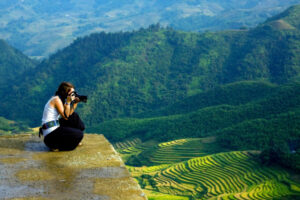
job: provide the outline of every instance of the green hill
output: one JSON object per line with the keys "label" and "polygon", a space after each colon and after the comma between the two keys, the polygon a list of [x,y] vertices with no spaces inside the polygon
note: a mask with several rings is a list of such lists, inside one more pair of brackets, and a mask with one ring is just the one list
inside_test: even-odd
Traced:
{"label": "green hill", "polygon": [[36,65],[37,63],[26,56],[16,49],[7,44],[5,41],[0,39],[0,95],[2,91],[4,86],[12,82],[24,72],[28,70],[33,69]]}
{"label": "green hill", "polygon": [[285,11],[273,17],[266,21],[269,22],[276,21],[280,20],[289,24],[292,26],[298,28],[296,29],[300,29],[300,16],[294,13],[299,13],[300,11],[300,6],[298,5],[296,6],[292,6]]}
{"label": "green hill", "polygon": [[[246,31],[229,31],[214,33],[192,33],[176,31],[168,28],[161,28],[157,25],[153,25],[146,29],[141,29],[133,32],[105,33],[93,34],[87,37],[77,39],[68,47],[60,51],[41,63],[34,71],[28,71],[17,78],[12,83],[2,90],[6,95],[0,103],[0,108],[5,118],[20,120],[26,120],[33,126],[39,125],[44,104],[55,91],[60,81],[70,81],[75,84],[77,90],[81,93],[90,96],[87,105],[81,105],[78,110],[87,126],[93,126],[110,119],[122,117],[131,117],[137,114],[159,109],[193,95],[219,86],[223,84],[246,80],[263,80],[278,84],[282,84],[299,77],[300,58],[298,53],[299,49],[299,29],[293,29],[273,30],[262,26]],[[297,10],[289,15],[300,16]],[[26,106],[17,103],[20,98]]]}
{"label": "green hill", "polygon": [[[0,93],[1,99],[8,95],[7,91],[3,88],[8,88],[8,93],[13,93],[18,86],[10,87],[10,86],[14,85],[15,81],[20,78],[24,72],[29,71],[35,69],[37,62],[28,58],[28,57],[23,54],[18,50],[14,48],[7,44],[4,40],[0,39]],[[6,114],[1,111],[0,114],[0,135],[4,134],[8,134],[28,131],[28,125],[26,125],[21,122],[16,122],[12,120],[8,120],[2,116]],[[9,110],[8,106],[6,110]]]}
{"label": "green hill", "polygon": [[21,122],[11,121],[13,120],[8,120],[0,116],[0,135],[8,135],[15,134],[32,132],[27,125]]}
{"label": "green hill", "polygon": [[217,86],[216,88],[190,96],[186,98],[172,104],[166,107],[160,109],[138,114],[136,117],[141,118],[151,117],[172,115],[177,114],[181,114],[191,112],[202,108],[224,104],[229,105],[239,105],[247,103],[256,100],[262,99],[269,96],[273,93],[278,93],[278,87],[275,85],[268,82],[262,81],[243,81],[239,82],[236,82],[229,84]]}
{"label": "green hill", "polygon": [[[177,114],[139,119],[140,118],[130,118],[116,119],[102,123],[89,129],[93,131],[101,132],[113,141],[118,141],[132,137],[140,137],[142,140],[155,139],[162,141],[167,141],[171,139],[175,139],[189,137],[202,137],[217,134],[215,132],[249,120],[260,119],[274,119],[282,114],[290,112],[297,112],[299,109],[300,96],[299,95],[300,84],[297,82],[275,87],[271,86],[268,93],[264,84],[255,84],[252,81],[248,86],[253,86],[252,90],[248,87],[249,95],[250,96],[248,100],[241,98],[240,102],[244,101],[244,103],[238,104],[227,104],[226,99],[223,94],[227,94],[229,97],[239,93],[239,86],[247,85],[247,82],[242,82],[205,92],[200,99],[191,97],[183,101],[183,104],[175,104],[169,107],[171,109],[166,109],[164,113],[170,113],[177,109],[181,114]],[[214,98],[216,103],[213,105],[204,106],[198,103],[211,98],[210,94],[215,94]],[[257,96],[251,100],[252,94],[257,94]],[[258,93],[251,93],[255,88]],[[265,92],[258,96],[260,90]],[[248,95],[240,93],[242,97]],[[198,108],[199,109],[191,110],[189,108]],[[196,99],[198,101],[187,101]],[[257,86],[261,86],[259,91]],[[183,105],[181,108],[177,105]],[[232,101],[231,102],[235,101],[233,97]],[[190,105],[187,107],[184,105]]]}
{"label": "green hill", "polygon": [[[162,111],[169,113],[177,109],[181,114],[177,114],[146,118],[130,118],[116,119],[102,123],[89,129],[94,132],[100,132],[106,135],[106,137],[112,141],[122,141],[132,138],[138,138],[143,141],[149,141],[154,140],[164,142],[177,139],[182,139],[211,136],[216,138],[219,147],[210,146],[216,149],[223,148],[222,152],[227,149],[236,150],[260,150],[264,152],[261,158],[263,162],[272,163],[276,162],[299,171],[299,146],[294,147],[297,153],[291,155],[290,142],[299,141],[300,135],[299,119],[300,113],[300,99],[299,92],[300,82],[296,82],[283,85],[277,87],[253,82],[243,82],[232,84],[218,88],[212,91],[204,92],[199,99],[191,97],[185,99],[183,104],[177,103]],[[143,165],[151,165],[149,160],[154,150],[158,148],[153,146],[148,150],[141,148],[132,149],[134,154],[138,153],[138,156],[129,155],[128,164]],[[247,90],[250,99],[242,98],[246,93],[240,93],[240,103],[230,105],[225,103],[235,102],[238,98],[227,101],[225,94],[229,97],[238,94],[239,88],[244,85],[248,86]],[[201,99],[211,99],[211,94],[215,94],[213,99],[221,99],[219,102],[216,100],[213,105],[204,106],[206,102]],[[190,108],[196,108],[200,108],[191,112]],[[251,95],[258,95],[252,99]],[[252,93],[255,89],[257,93]],[[198,101],[188,101],[196,99]]]}

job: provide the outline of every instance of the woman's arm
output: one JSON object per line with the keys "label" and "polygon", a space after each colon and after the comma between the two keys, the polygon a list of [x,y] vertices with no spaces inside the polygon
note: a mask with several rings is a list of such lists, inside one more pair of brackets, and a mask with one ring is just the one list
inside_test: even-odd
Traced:
{"label": "woman's arm", "polygon": [[73,104],[72,105],[70,110],[70,114],[71,116],[77,107],[78,102],[80,102],[80,99],[77,97],[76,97]]}

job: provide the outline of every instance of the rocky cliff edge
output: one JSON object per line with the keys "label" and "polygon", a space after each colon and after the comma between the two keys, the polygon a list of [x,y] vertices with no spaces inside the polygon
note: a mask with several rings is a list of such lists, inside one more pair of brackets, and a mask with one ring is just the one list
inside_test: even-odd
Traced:
{"label": "rocky cliff edge", "polygon": [[133,179],[116,151],[103,135],[91,134],[85,134],[83,141],[83,145],[73,151],[65,152],[50,152],[45,146],[41,139],[36,136],[30,135],[0,136],[0,199],[15,200],[69,200],[75,200],[79,199],[88,200],[145,200],[147,199],[137,182]]}

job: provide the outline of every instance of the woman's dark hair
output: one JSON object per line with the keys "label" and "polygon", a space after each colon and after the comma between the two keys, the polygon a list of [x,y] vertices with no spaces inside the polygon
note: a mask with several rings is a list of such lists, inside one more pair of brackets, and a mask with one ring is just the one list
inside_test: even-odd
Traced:
{"label": "woman's dark hair", "polygon": [[66,97],[67,99],[68,93],[71,89],[72,88],[74,88],[74,85],[68,82],[62,82],[59,86],[55,94],[56,95],[58,95],[62,101],[64,104],[65,102]]}

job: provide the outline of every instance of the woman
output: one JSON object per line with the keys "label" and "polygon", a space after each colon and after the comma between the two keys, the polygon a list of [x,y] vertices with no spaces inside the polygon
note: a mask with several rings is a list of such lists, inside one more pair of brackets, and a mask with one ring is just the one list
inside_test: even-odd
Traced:
{"label": "woman", "polygon": [[74,87],[71,83],[67,82],[62,82],[59,86],[54,96],[46,103],[43,114],[42,123],[42,131],[44,138],[44,142],[51,150],[55,151],[59,150],[62,151],[66,151],[75,149],[80,143],[83,137],[83,132],[85,128],[83,123],[79,117],[77,113],[74,112],[80,100],[79,98],[75,97],[75,91]]}

